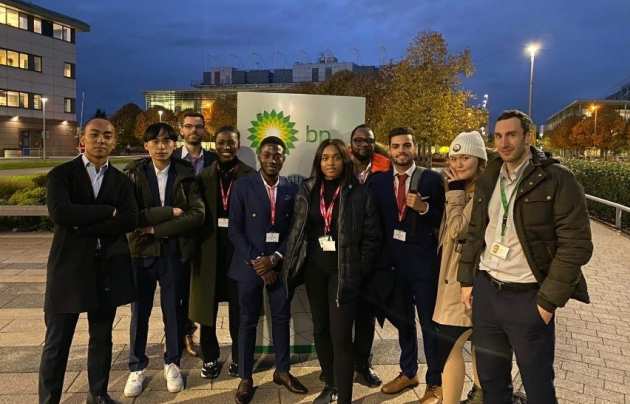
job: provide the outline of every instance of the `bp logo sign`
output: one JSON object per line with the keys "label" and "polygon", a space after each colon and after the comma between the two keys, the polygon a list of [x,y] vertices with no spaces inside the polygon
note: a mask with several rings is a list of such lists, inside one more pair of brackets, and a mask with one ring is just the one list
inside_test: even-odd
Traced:
{"label": "bp logo sign", "polygon": [[250,141],[250,147],[257,149],[264,138],[270,136],[275,136],[283,140],[287,146],[287,154],[290,154],[290,149],[295,148],[294,143],[299,139],[295,136],[299,130],[294,129],[295,123],[291,122],[289,114],[286,117],[282,111],[276,112],[274,108],[271,112],[265,111],[256,115],[256,120],[251,121],[252,126],[248,130],[250,134],[248,138]]}

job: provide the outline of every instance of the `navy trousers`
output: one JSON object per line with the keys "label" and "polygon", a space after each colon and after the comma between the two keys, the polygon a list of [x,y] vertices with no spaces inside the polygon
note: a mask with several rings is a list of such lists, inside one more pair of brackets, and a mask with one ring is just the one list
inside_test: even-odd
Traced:
{"label": "navy trousers", "polygon": [[186,315],[183,304],[182,277],[185,272],[184,264],[175,254],[161,257],[138,259],[134,260],[136,284],[138,292],[137,299],[131,306],[130,346],[129,365],[130,371],[138,371],[146,368],[149,362],[146,351],[150,315],[152,310],[156,284],[160,284],[160,300],[166,340],[166,351],[164,355],[164,364],[174,363],[179,366],[183,348],[183,338]]}
{"label": "navy trousers", "polygon": [[257,282],[238,282],[238,289],[240,313],[240,322],[238,335],[239,375],[241,379],[247,379],[252,377],[257,327],[262,305],[263,287],[267,289],[271,311],[272,323],[272,335],[275,358],[276,370],[280,372],[288,372],[289,368],[290,330],[289,332],[290,304],[283,283],[280,278],[272,285],[265,287],[261,279]]}
{"label": "navy trousers", "polygon": [[[415,311],[417,311],[421,327],[424,351],[428,367],[425,378],[427,384],[441,386],[441,370],[440,366],[436,325],[432,320],[437,292],[437,278],[423,278],[409,279],[406,283],[405,294],[408,300],[407,308],[408,312],[407,318],[415,319]],[[399,326],[399,342],[401,350],[400,363],[402,372],[410,378],[416,375],[418,368],[418,341],[415,321],[406,321]]]}
{"label": "navy trousers", "polygon": [[518,291],[496,288],[481,271],[474,281],[473,320],[473,343],[476,349],[477,369],[484,396],[484,404],[512,404],[512,357],[514,352],[529,403],[540,404],[557,404],[555,393],[553,364],[554,360],[555,330],[553,318],[549,324],[545,324],[537,309],[537,289]]}

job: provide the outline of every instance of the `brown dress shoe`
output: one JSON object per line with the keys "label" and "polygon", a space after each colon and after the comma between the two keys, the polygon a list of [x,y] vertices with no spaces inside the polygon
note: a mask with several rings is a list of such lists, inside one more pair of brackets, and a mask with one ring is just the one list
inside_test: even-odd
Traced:
{"label": "brown dress shoe", "polygon": [[289,391],[294,393],[301,394],[307,394],[308,390],[300,381],[288,372],[281,372],[275,371],[273,375],[273,382],[276,384],[285,386]]}
{"label": "brown dress shoe", "polygon": [[382,386],[381,391],[386,394],[396,394],[408,388],[416,387],[419,383],[417,377],[409,378],[401,372],[396,378]]}
{"label": "brown dress shoe", "polygon": [[427,385],[425,392],[423,396],[420,400],[420,404],[442,404],[443,399],[442,394],[442,386],[437,386]]}
{"label": "brown dress shoe", "polygon": [[192,356],[196,357],[198,354],[195,348],[194,340],[192,335],[186,335],[184,339],[185,347],[186,351]]}
{"label": "brown dress shoe", "polygon": [[235,404],[248,404],[252,400],[254,393],[253,379],[242,379],[237,389],[235,396]]}

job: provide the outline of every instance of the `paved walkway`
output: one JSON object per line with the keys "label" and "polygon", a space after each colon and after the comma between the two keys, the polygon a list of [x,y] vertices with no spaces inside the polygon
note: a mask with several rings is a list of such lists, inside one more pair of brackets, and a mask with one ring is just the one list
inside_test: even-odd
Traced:
{"label": "paved walkway", "polygon": [[[561,403],[630,403],[630,288],[630,240],[600,224],[592,223],[596,254],[585,269],[593,304],[585,305],[572,301],[557,315],[557,343],[556,347],[557,389]],[[0,403],[35,403],[37,398],[37,374],[44,333],[42,308],[45,278],[45,264],[51,240],[50,234],[0,234],[0,359]],[[134,403],[162,403],[171,402],[194,403],[231,403],[238,380],[231,378],[224,373],[215,381],[202,380],[199,375],[199,359],[186,356],[181,364],[187,379],[187,389],[178,395],[168,393],[160,370],[163,335],[159,307],[155,307],[151,320],[149,338],[150,367],[148,388]],[[322,387],[318,379],[320,369],[315,358],[294,357],[293,371],[311,389],[311,394],[305,397],[291,394],[271,382],[272,370],[266,370],[264,359],[259,365],[259,370],[255,375],[255,384],[259,386],[254,403],[310,403]],[[87,391],[86,361],[88,334],[84,316],[78,324],[65,379],[65,392],[62,403],[84,403]],[[122,398],[122,391],[127,375],[129,306],[118,309],[113,336],[114,341],[113,366],[110,382],[110,391],[113,397],[124,402],[133,402]],[[399,352],[396,332],[390,325],[378,330],[374,350],[374,366],[384,380],[389,380],[399,372],[397,364]],[[424,390],[424,385],[396,396],[385,396],[376,389],[369,389],[355,384],[355,402],[370,403],[416,403]],[[222,359],[229,356],[229,338],[226,307],[222,307],[219,316],[219,339],[223,347]],[[520,386],[515,368],[515,385]],[[420,372],[426,369],[421,362]],[[468,378],[466,390],[471,386]]]}

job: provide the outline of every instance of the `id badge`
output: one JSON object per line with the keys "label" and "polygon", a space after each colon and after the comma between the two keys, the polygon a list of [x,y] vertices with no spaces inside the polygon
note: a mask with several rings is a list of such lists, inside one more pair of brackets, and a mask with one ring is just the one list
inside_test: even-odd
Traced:
{"label": "id badge", "polygon": [[269,232],[267,233],[266,234],[266,240],[264,240],[268,243],[278,243],[279,241],[279,233],[275,232]]}
{"label": "id badge", "polygon": [[218,218],[218,223],[217,223],[219,228],[228,228],[229,226],[229,219],[227,218]]}
{"label": "id badge", "polygon": [[330,237],[328,236],[323,236],[318,239],[319,241],[320,246],[323,251],[333,252],[336,251],[335,241]]}
{"label": "id badge", "polygon": [[406,232],[401,230],[395,229],[394,232],[393,237],[396,241],[397,240],[404,242],[406,241]]}
{"label": "id badge", "polygon": [[498,242],[495,242],[491,245],[490,250],[490,254],[500,259],[505,260],[507,259],[509,252],[510,248]]}

